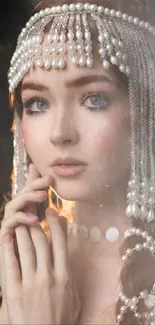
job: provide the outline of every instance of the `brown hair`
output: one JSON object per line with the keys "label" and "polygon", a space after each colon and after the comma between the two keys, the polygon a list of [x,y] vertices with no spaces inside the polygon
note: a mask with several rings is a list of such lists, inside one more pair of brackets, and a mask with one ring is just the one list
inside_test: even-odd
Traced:
{"label": "brown hair", "polygon": [[[150,292],[155,282],[155,260],[151,254],[148,250],[144,250],[138,253],[134,252],[125,263],[121,270],[120,279],[122,290],[129,299],[136,296],[138,297],[140,292],[146,289]],[[115,8],[141,18],[147,18],[144,20],[148,20],[149,15],[152,10],[145,6],[145,4],[148,4],[148,1],[126,0],[105,0],[103,4],[103,0],[97,0],[95,3],[97,4],[106,6],[110,8]],[[149,223],[133,218],[132,221],[132,226],[148,232],[150,236],[155,237],[155,220]],[[144,240],[141,237],[133,235],[134,236],[127,237],[120,248],[120,254],[123,256],[128,248],[132,248],[138,243],[142,244]],[[47,7],[51,7],[53,5],[61,5],[65,3],[69,3],[73,2],[75,3],[79,2],[75,0],[73,1],[60,0],[56,1],[50,0],[42,0],[35,6],[34,12],[37,12]],[[136,325],[144,324],[142,320],[136,319],[132,311],[128,309],[126,314],[124,314],[123,320],[121,324],[131,325],[138,324]],[[144,303],[144,300],[140,300],[138,306],[137,312],[141,313],[147,311],[147,309]],[[20,92],[21,91],[17,90],[16,95],[16,107],[20,116],[21,113],[20,107]],[[120,306],[123,304],[119,299],[115,307],[115,313],[116,315],[120,313]],[[94,3],[94,1],[95,0],[89,0],[90,3]],[[150,1],[150,5],[154,5],[152,1]],[[152,21],[151,15],[149,20]],[[103,322],[104,325],[104,319]]]}

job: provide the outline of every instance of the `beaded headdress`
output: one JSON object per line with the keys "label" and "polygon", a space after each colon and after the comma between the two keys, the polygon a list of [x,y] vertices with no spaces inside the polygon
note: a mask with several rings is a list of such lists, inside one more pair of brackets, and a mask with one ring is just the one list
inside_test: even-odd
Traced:
{"label": "beaded headdress", "polygon": [[[102,6],[86,3],[69,4],[54,6],[46,9],[34,14],[27,23],[25,27],[20,34],[16,50],[12,58],[9,74],[9,90],[12,95],[16,88],[28,71],[35,66],[46,70],[53,69],[63,70],[67,64],[67,55],[69,52],[72,62],[72,64],[80,68],[86,66],[90,68],[94,65],[92,32],[91,22],[94,22],[98,43],[98,54],[104,69],[108,69],[112,65],[117,66],[120,72],[126,75],[128,79],[131,127],[131,178],[129,182],[127,197],[128,205],[126,211],[126,215],[150,223],[155,220],[155,163],[154,159],[155,147],[155,111],[154,107],[155,99],[155,28],[150,23],[122,12]],[[120,293],[119,297],[123,304],[117,317],[117,325],[122,321],[124,313],[129,309],[133,312],[136,318],[141,320],[145,319],[145,324],[151,324],[155,319],[155,285],[149,293],[145,290],[141,292],[138,297],[134,297],[130,300],[125,294]],[[14,132],[14,176],[13,195],[19,192],[24,185],[27,173],[27,168],[26,155],[22,141],[21,130],[21,123],[17,113],[15,111]],[[136,228],[131,228],[128,234],[142,237],[144,241],[143,244],[136,244],[134,248],[128,249],[122,258],[125,262],[134,251],[149,250],[154,257],[155,253],[155,241],[148,233]],[[144,299],[149,312],[144,314],[138,313],[138,303],[140,299]],[[139,1],[135,0],[131,3],[143,7],[147,10],[147,5],[148,1]]]}

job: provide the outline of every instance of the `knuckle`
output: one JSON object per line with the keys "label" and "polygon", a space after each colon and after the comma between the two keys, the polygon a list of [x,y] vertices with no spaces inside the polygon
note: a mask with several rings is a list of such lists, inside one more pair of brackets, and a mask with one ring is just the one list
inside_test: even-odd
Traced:
{"label": "knuckle", "polygon": [[8,213],[10,209],[11,201],[10,201],[5,204],[4,213],[4,219],[6,214],[7,216],[7,212]]}
{"label": "knuckle", "polygon": [[38,279],[38,286],[43,289],[45,288],[49,288],[50,289],[54,284],[54,277],[52,277],[50,272],[47,268],[47,270],[45,269],[43,270],[42,271],[41,275]]}
{"label": "knuckle", "polygon": [[58,274],[56,278],[57,280],[58,285],[59,285],[64,288],[68,288],[69,284],[70,284],[70,280],[69,277],[68,272],[60,272],[62,273]]}

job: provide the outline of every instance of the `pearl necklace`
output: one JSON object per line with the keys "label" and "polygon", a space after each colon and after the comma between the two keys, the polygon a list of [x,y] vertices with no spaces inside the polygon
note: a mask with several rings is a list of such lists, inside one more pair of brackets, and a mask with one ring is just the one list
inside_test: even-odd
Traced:
{"label": "pearl necklace", "polygon": [[120,234],[120,233],[117,227],[109,227],[106,231],[105,233],[102,233],[101,229],[97,227],[93,227],[89,229],[84,225],[79,225],[75,222],[73,222],[68,224],[68,236],[73,235],[74,237],[78,237],[79,236],[82,238],[86,239],[90,238],[93,242],[97,242],[101,241],[102,237],[104,240],[104,238],[108,241],[112,243],[113,242],[117,242],[121,236],[122,237],[125,238],[129,236],[130,235],[129,230],[127,230],[123,233],[125,234]]}

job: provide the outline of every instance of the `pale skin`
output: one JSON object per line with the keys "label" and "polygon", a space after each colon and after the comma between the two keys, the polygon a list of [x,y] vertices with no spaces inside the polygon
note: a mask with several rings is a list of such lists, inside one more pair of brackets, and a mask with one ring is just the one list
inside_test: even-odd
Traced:
{"label": "pale skin", "polygon": [[[101,69],[101,64],[97,61],[92,69],[85,68],[79,69],[71,66],[69,57],[67,69],[60,72],[54,71],[44,71],[38,68],[32,71],[23,79],[22,88],[22,100],[24,104],[22,123],[23,140],[39,176],[39,181],[43,180],[45,176],[49,177],[52,186],[61,198],[75,202],[75,219],[78,223],[82,223],[89,227],[96,226],[101,228],[103,232],[110,226],[117,226],[122,234],[130,226],[130,222],[125,215],[127,186],[130,170],[130,129],[128,92],[112,69],[108,71]],[[119,252],[120,241],[114,244],[109,243],[104,239],[97,244],[77,238],[68,238],[69,259],[63,251],[65,263],[62,267],[68,266],[75,280],[80,297],[81,309],[77,303],[76,311],[80,316],[75,323],[103,323],[102,312],[116,302],[120,289],[117,285],[122,264]],[[19,198],[12,201],[11,212],[6,213],[2,234],[15,230],[16,234],[26,228],[16,228],[18,223],[29,224],[33,222],[25,215],[25,209],[27,202],[37,202],[36,196],[32,192],[26,199],[27,191]],[[66,157],[68,156],[79,159],[87,163],[85,172],[74,178],[64,178],[56,176],[51,165],[57,157]],[[47,187],[39,184],[34,190],[45,199],[42,190]],[[4,262],[8,243],[2,245]],[[37,111],[39,115],[27,115],[28,111]],[[104,322],[110,324],[110,320],[104,316]],[[52,217],[47,219],[52,228]],[[63,247],[67,247],[67,242],[63,239]],[[54,237],[56,241],[63,237],[63,232],[59,238]],[[31,177],[29,181],[30,187],[33,182]],[[96,112],[93,105],[98,105]],[[55,253],[59,258],[58,249]],[[107,269],[111,270],[107,275]],[[17,212],[22,210],[23,214]],[[53,303],[52,298],[48,297]],[[39,236],[42,236],[40,231]]]}

